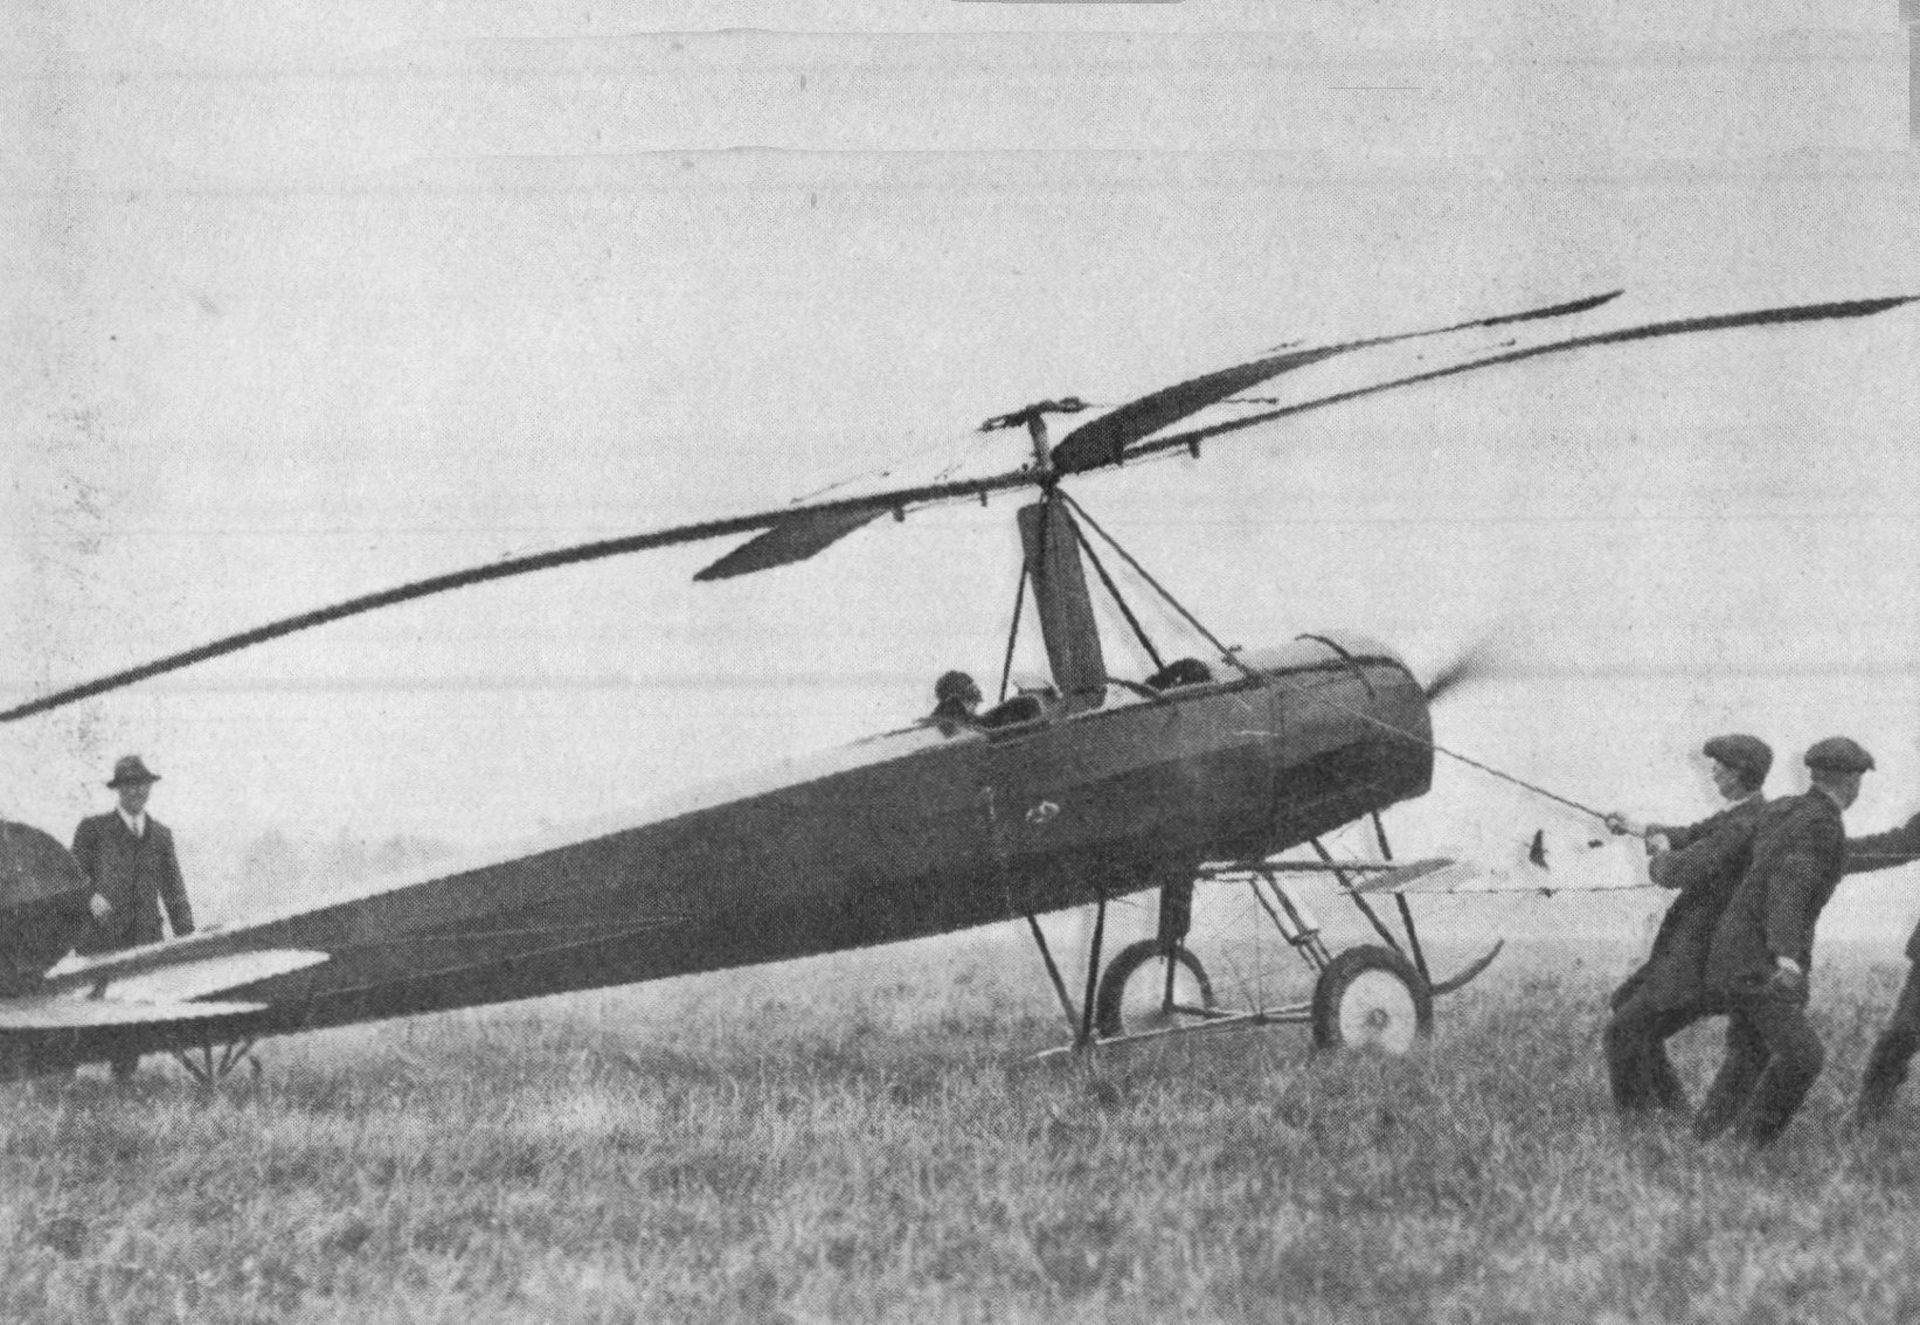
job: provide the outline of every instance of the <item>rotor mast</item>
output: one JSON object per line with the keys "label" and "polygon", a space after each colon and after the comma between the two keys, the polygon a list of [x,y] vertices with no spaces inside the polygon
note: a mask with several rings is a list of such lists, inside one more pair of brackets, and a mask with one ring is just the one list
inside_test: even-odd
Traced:
{"label": "rotor mast", "polygon": [[1034,406],[1027,411],[1026,423],[1030,436],[1034,459],[1034,468],[1045,484],[1055,481],[1048,430],[1043,411],[1040,406]]}
{"label": "rotor mast", "polygon": [[1032,470],[1042,491],[1041,499],[1020,509],[1016,519],[1022,542],[1024,573],[1030,582],[1052,676],[1069,711],[1100,707],[1104,703],[1107,679],[1102,647],[1082,559],[1082,536],[1066,503],[1056,498],[1059,476],[1053,459],[1046,414],[1075,413],[1086,407],[1077,397],[1039,402],[983,423],[982,432],[1024,425],[1032,445]]}

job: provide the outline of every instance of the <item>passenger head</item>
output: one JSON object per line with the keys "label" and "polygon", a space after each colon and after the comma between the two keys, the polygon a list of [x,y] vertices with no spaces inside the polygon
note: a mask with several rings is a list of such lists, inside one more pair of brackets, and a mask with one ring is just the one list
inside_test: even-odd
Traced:
{"label": "passenger head", "polygon": [[1703,752],[1710,760],[1715,784],[1723,797],[1729,800],[1737,800],[1759,790],[1764,784],[1773,760],[1771,748],[1758,738],[1744,734],[1731,734],[1713,737],[1704,744]]}
{"label": "passenger head", "polygon": [[1858,795],[1864,773],[1874,768],[1873,757],[1863,748],[1846,737],[1830,737],[1816,743],[1808,749],[1804,758],[1814,786],[1832,797],[1842,809],[1849,808]]}
{"label": "passenger head", "polygon": [[962,708],[971,713],[982,701],[982,694],[970,674],[956,670],[944,673],[935,684],[935,697],[937,706]]}

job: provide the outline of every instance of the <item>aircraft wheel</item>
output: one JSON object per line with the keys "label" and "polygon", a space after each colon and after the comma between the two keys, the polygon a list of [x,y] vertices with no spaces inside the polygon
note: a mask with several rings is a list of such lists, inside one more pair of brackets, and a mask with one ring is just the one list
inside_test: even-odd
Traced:
{"label": "aircraft wheel", "polygon": [[1409,1051],[1417,1038],[1431,1034],[1433,1019],[1432,997],[1426,982],[1405,958],[1389,948],[1368,944],[1341,952],[1321,973],[1314,989],[1311,1013],[1312,1034],[1317,1049],[1362,1048],[1398,1055]]}
{"label": "aircraft wheel", "polygon": [[[1098,983],[1095,1006],[1095,1032],[1100,1038],[1165,1028],[1192,1018],[1176,1010],[1180,1007],[1212,1008],[1215,1003],[1210,981],[1199,959],[1182,944],[1169,946],[1154,938],[1131,943],[1114,956]],[[1172,1006],[1167,1005],[1167,976],[1169,960],[1173,966]]]}

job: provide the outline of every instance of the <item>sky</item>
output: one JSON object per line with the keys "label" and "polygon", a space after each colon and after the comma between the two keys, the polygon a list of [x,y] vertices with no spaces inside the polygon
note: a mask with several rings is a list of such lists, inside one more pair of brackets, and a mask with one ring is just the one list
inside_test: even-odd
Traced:
{"label": "sky", "polygon": [[[561,12],[551,5],[20,5],[0,23],[0,294],[8,377],[0,519],[0,693],[20,699],[322,603],[504,556],[780,503],[840,481],[936,473],[1000,456],[977,422],[1046,396],[1113,404],[1288,340],[1375,335],[1624,287],[1595,325],[1920,290],[1906,42],[1896,6],[1808,4],[1440,6],[1413,19],[1378,4],[652,5]],[[1791,749],[1843,729],[1882,755],[1855,822],[1877,826],[1920,806],[1915,553],[1920,314],[1906,310],[1857,324],[1732,334],[1497,369],[1221,441],[1204,456],[1086,480],[1077,497],[1223,636],[1252,645],[1344,625],[1393,641],[1420,671],[1491,635],[1508,642],[1515,674],[1442,710],[1442,741],[1581,800],[1677,814],[1708,809],[1688,756],[1711,731],[1744,725]],[[496,842],[630,807],[679,785],[891,726],[918,713],[939,670],[996,668],[1018,568],[1009,500],[878,523],[807,564],[716,586],[689,581],[725,544],[613,561],[471,591],[338,625],[9,727],[0,746],[0,812],[59,833],[104,805],[112,759],[137,749],[165,776],[153,807],[203,859],[265,827]],[[1453,766],[1406,819],[1416,841],[1507,841],[1535,826],[1539,803]]]}

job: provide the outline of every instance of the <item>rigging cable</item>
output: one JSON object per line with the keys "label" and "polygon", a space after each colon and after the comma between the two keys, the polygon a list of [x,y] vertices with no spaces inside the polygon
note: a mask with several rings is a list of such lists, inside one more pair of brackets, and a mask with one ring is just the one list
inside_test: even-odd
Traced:
{"label": "rigging cable", "polygon": [[[1333,707],[1351,716],[1545,798],[1606,823],[1608,815],[1589,806],[1422,737],[1314,691],[1303,690],[1298,693]],[[1241,660],[1236,651],[1230,650],[1146,570],[1070,496],[1060,491],[1060,495],[1081,519],[1115,549],[1135,571],[1207,639],[1223,658],[1250,676],[1265,681],[1264,677]]]}
{"label": "rigging cable", "polygon": [[1090,516],[1080,504],[1064,491],[1057,490],[1057,495],[1117,552],[1136,573],[1163,598],[1218,651],[1222,659],[1251,678],[1264,683],[1265,678],[1239,658],[1236,651],[1228,648],[1190,611],[1149,573],[1137,560]]}
{"label": "rigging cable", "polygon": [[998,696],[996,704],[1006,700],[1015,648],[1019,635],[1029,571],[1027,564],[1023,558],[1009,632]]}
{"label": "rigging cable", "polygon": [[1166,664],[1142,625],[1120,592],[1118,587],[1100,559],[1091,542],[1076,524],[1075,531],[1078,542],[1087,555],[1102,582],[1152,662],[1156,673],[1163,670]]}
{"label": "rigging cable", "polygon": [[1604,822],[1610,817],[1603,812],[1441,745],[1434,741],[1406,731],[1372,715],[1361,712],[1328,697],[1312,692],[1301,691],[1306,695],[1411,742],[1418,744],[1552,801]]}

